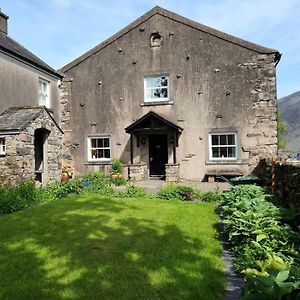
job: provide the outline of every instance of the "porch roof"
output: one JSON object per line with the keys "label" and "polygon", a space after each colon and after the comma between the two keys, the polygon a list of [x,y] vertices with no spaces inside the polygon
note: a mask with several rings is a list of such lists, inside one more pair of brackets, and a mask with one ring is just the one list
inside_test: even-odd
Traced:
{"label": "porch roof", "polygon": [[0,115],[0,134],[17,134],[25,128],[41,114],[45,111],[53,122],[62,133],[63,133],[61,129],[54,119],[51,114],[46,107],[40,106],[23,106],[21,107],[13,107],[9,108]]}
{"label": "porch roof", "polygon": [[[143,131],[153,131],[157,130],[168,129],[170,128],[174,130],[179,133],[183,132],[183,128],[175,124],[164,117],[152,111],[151,111],[146,114],[127,127],[125,129],[126,133],[140,132]],[[163,126],[155,126],[153,121],[156,120],[160,121],[161,125],[165,125]]]}

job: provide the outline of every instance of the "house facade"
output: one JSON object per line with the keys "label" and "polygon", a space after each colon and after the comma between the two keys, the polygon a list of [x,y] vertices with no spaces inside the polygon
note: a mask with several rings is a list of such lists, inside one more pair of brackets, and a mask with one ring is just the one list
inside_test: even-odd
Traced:
{"label": "house facade", "polygon": [[34,178],[43,184],[48,180],[58,179],[61,172],[62,146],[62,132],[59,126],[59,86],[62,76],[49,66],[13,39],[8,35],[7,26],[8,17],[0,11],[0,133],[0,183],[16,184],[28,178]]}
{"label": "house facade", "polygon": [[280,58],[278,51],[253,44],[228,35],[182,17],[161,8],[156,7],[112,37],[61,69],[65,75],[62,85],[62,112],[65,118],[62,125],[66,134],[66,150],[78,174],[97,169],[109,170],[111,158],[120,158],[123,163],[129,165],[129,177],[139,179],[151,176],[166,176],[167,181],[181,178],[202,180],[208,176],[221,175],[240,175],[250,173],[255,167],[263,153],[276,153],[277,145],[276,65]]}
{"label": "house facade", "polygon": [[138,180],[150,177],[165,176],[166,180],[191,179],[203,180],[218,175],[241,175],[251,173],[264,153],[277,154],[277,110],[276,87],[276,66],[281,57],[277,50],[267,48],[245,41],[197,23],[159,7],[156,7],[107,40],[81,56],[61,69],[64,74],[61,89],[61,101],[62,127],[65,133],[64,152],[74,166],[78,175],[101,169],[109,173],[111,158],[119,158],[128,167],[129,177]]}

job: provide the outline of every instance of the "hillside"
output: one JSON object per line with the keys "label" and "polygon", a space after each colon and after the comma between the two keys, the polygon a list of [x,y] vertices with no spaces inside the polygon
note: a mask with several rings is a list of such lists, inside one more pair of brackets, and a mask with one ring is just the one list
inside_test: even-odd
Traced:
{"label": "hillside", "polygon": [[287,126],[286,136],[288,140],[288,150],[300,150],[300,91],[297,92],[282,98],[278,100],[278,107],[282,114],[283,119]]}

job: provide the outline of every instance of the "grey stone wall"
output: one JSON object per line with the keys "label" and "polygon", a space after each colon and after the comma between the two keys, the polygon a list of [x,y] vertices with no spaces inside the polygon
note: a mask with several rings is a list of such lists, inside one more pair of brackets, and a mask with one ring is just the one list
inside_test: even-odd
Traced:
{"label": "grey stone wall", "polygon": [[180,174],[179,169],[180,165],[178,164],[166,164],[165,166],[166,176],[165,180],[169,182],[177,182],[180,178]]}
{"label": "grey stone wall", "polygon": [[256,72],[256,78],[251,79],[250,82],[251,86],[249,100],[252,104],[253,110],[252,118],[249,120],[246,132],[247,142],[242,146],[242,150],[248,156],[249,171],[253,170],[259,162],[261,158],[267,154],[272,156],[277,154],[277,110],[276,87],[276,73],[274,59],[274,55],[265,55],[261,54],[252,57],[249,61],[239,65],[242,69]]}
{"label": "grey stone wall", "polygon": [[61,83],[60,88],[60,125],[64,133],[63,138],[63,142],[62,161],[63,165],[74,166],[72,154],[72,149],[77,147],[75,140],[72,140],[72,132],[70,124],[70,111],[71,103],[70,105],[71,97],[71,87],[72,79],[64,78]]}
{"label": "grey stone wall", "polygon": [[0,136],[5,138],[6,150],[6,155],[0,156],[0,183],[12,185],[16,185],[27,179],[34,178],[35,176],[35,170],[34,135],[35,129],[39,129],[42,128],[48,130],[49,132],[45,149],[46,151],[47,163],[45,166],[45,179],[44,184],[48,181],[58,180],[60,178],[61,170],[62,137],[62,133],[57,127],[45,111],[41,115],[18,134],[14,135]]}
{"label": "grey stone wall", "polygon": [[144,179],[145,179],[146,169],[147,171],[147,165],[144,163],[139,163],[137,164],[130,164],[128,165],[129,169],[129,179],[132,180],[140,181]]}

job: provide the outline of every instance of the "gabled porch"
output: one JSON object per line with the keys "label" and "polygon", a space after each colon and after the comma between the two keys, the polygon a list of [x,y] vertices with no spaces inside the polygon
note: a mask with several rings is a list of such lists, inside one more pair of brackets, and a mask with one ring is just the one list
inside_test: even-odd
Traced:
{"label": "gabled porch", "polygon": [[177,162],[176,149],[177,151],[179,137],[183,130],[184,129],[164,117],[152,111],[150,111],[142,117],[137,120],[126,128],[125,131],[130,134],[130,154],[129,177],[130,179],[141,180],[148,178],[157,178],[164,179],[167,181],[178,181],[179,177],[179,165]]}

